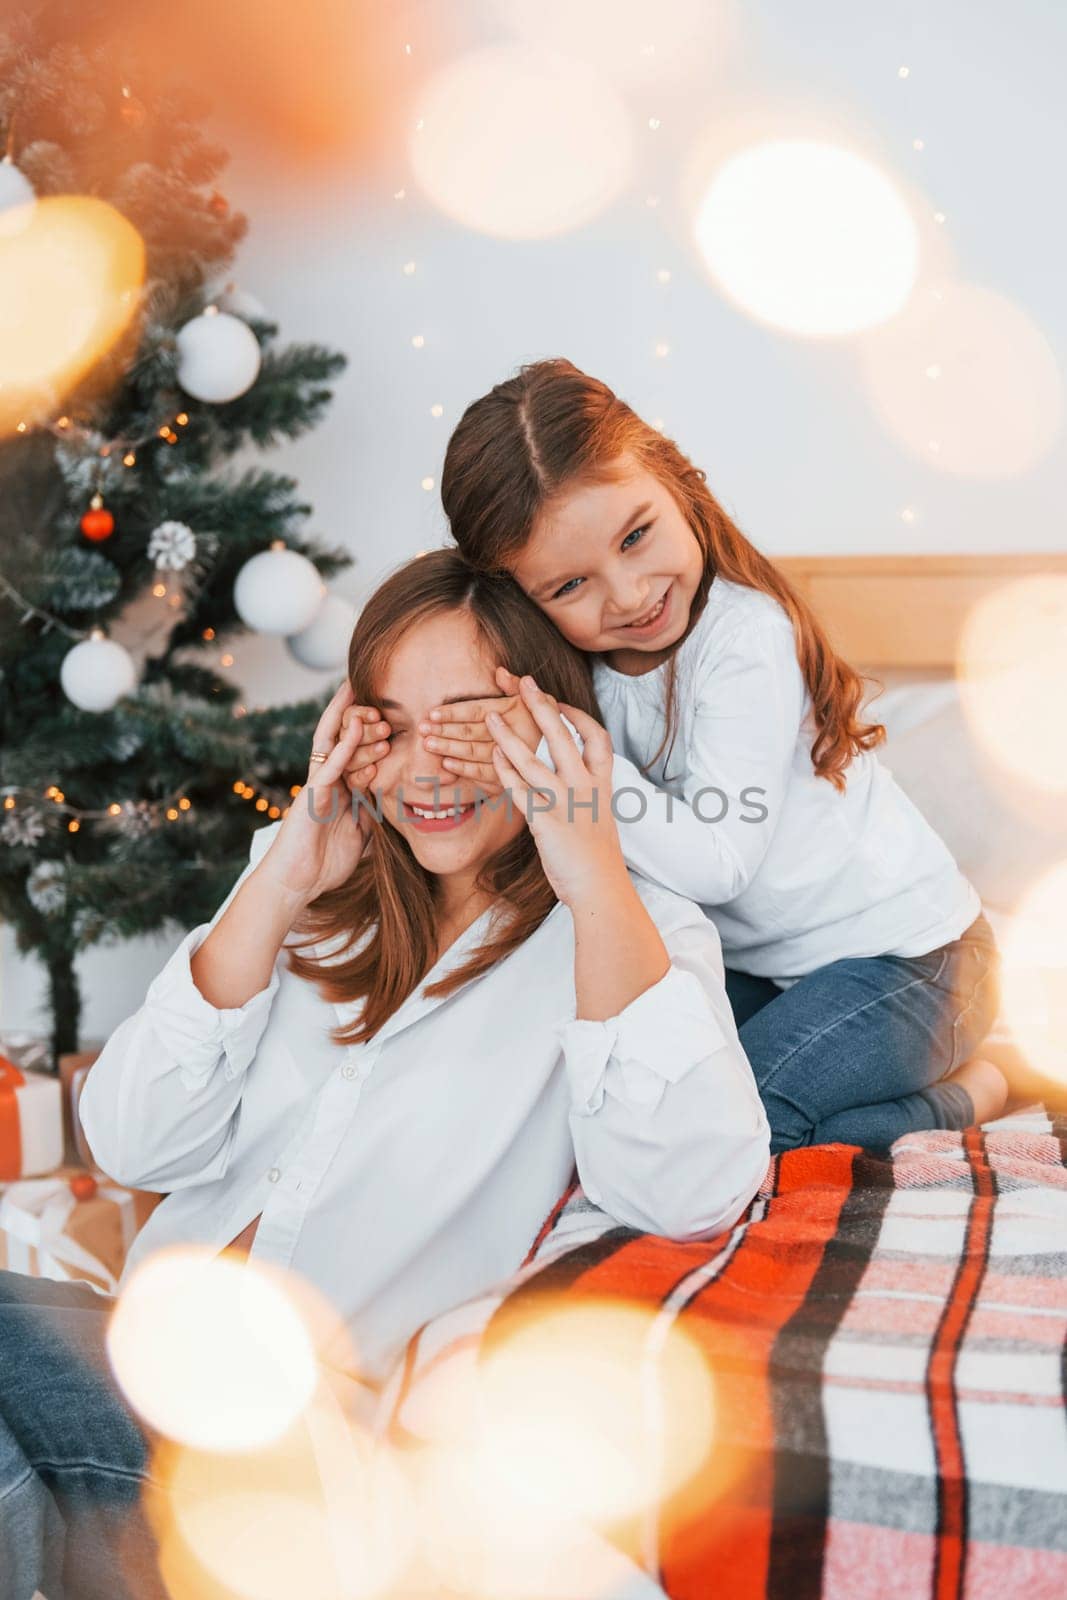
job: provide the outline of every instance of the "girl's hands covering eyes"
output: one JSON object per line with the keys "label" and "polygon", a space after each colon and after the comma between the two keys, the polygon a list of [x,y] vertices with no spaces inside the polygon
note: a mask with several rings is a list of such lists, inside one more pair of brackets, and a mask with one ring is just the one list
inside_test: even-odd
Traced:
{"label": "girl's hands covering eyes", "polygon": [[369,788],[377,772],[377,764],[389,751],[388,737],[391,731],[389,723],[383,720],[375,708],[363,706],[350,706],[344,711],[342,719],[342,735],[346,734],[351,720],[359,718],[364,727],[355,744],[351,759],[342,776],[350,791]]}
{"label": "girl's hands covering eyes", "polygon": [[[484,719],[491,712],[502,717],[504,727],[516,735],[531,752],[536,751],[543,733],[521,694],[519,677],[502,666],[496,669],[495,678],[502,691],[499,697],[486,697],[433,708],[429,714],[429,720],[419,723],[418,730],[424,747],[441,756],[444,767],[456,776],[474,781],[488,794],[500,793],[503,787],[493,760],[494,739]],[[543,699],[557,706],[555,698],[543,692]]]}

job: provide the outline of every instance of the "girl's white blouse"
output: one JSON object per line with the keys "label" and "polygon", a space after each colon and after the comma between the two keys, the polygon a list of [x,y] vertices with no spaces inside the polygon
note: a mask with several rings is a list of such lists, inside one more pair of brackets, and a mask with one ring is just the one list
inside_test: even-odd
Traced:
{"label": "girl's white blouse", "polygon": [[331,1302],[341,1321],[319,1353],[337,1368],[379,1383],[412,1334],[430,1317],[479,1294],[518,1268],[575,1167],[588,1198],[627,1227],[684,1238],[714,1236],[735,1221],[759,1188],[769,1160],[769,1127],[726,997],[719,938],[697,906],[634,875],[632,879],[663,937],[672,963],[666,975],[608,1021],[576,1020],[573,921],[561,902],[520,949],[446,999],[426,997],[424,990],[487,935],[490,911],[473,923],[369,1043],[341,1049],[327,1037],[330,1027],[355,1020],[360,1004],[333,1006],[288,968],[283,944],[268,985],[239,1008],[215,1009],[192,983],[190,959],[281,827],[280,821],[255,832],[248,865],[211,922],[189,932],[150,986],[143,1005],[114,1031],[85,1081],[78,1115],[102,1171],[126,1185],[167,1193],[131,1246],[119,1288],[150,1252],[172,1244],[198,1243],[220,1251],[261,1212],[251,1257],[301,1274]]}
{"label": "girl's white blouse", "polygon": [[[719,930],[726,965],[785,985],[839,958],[884,955],[919,956],[959,937],[981,912],[981,900],[939,836],[872,751],[856,755],[847,768],[844,794],[814,772],[810,753],[815,736],[811,700],[797,657],[793,623],[774,597],[716,576],[699,621],[677,653],[678,735],[644,774],[638,768],[656,753],[664,732],[665,663],[642,676],[625,676],[597,657],[593,665],[595,691],[614,747],[613,804],[625,857],[630,868],[700,904]],[[536,754],[554,768],[545,739]]]}

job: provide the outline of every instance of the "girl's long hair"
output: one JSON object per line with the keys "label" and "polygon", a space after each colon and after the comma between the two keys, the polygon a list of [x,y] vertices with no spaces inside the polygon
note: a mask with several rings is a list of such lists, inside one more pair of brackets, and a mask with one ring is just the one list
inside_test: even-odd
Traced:
{"label": "girl's long hair", "polygon": [[[339,940],[325,958],[287,948],[291,971],[313,983],[330,1003],[364,1000],[358,1022],[331,1030],[331,1039],[343,1046],[368,1041],[404,1001],[431,968],[436,947],[437,880],[416,860],[405,837],[384,818],[371,795],[367,802],[370,842],[350,880],[314,900],[296,927],[303,948],[315,942]],[[367,601],[356,623],[349,648],[348,673],[357,704],[376,705],[391,653],[411,627],[443,613],[465,612],[473,619],[488,659],[519,674],[529,673],[555,699],[599,716],[587,658],[569,644],[510,578],[474,572],[453,549],[437,549],[413,560],[390,575]],[[556,904],[530,829],[526,827],[482,865],[477,886],[496,897],[487,937],[461,966],[427,988],[427,994],[446,996],[500,962],[529,938]]]}
{"label": "girl's long hair", "polygon": [[[859,720],[858,712],[864,696],[864,678],[836,653],[810,607],[776,567],[750,543],[707,488],[705,471],[693,465],[673,441],[645,422],[605,384],[561,358],[527,364],[468,407],[449,440],[442,477],[442,500],[453,538],[466,561],[480,571],[506,573],[531,537],[537,518],[573,487],[617,481],[616,460],[625,453],[669,490],[701,546],[705,564],[684,639],[698,620],[715,576],[768,593],[776,599],[792,620],[799,664],[810,695],[816,733],[810,750],[815,773],[845,791],[845,771],[854,754],[883,743],[884,726]],[[644,769],[650,767],[677,732],[676,652],[668,659],[664,738]]]}

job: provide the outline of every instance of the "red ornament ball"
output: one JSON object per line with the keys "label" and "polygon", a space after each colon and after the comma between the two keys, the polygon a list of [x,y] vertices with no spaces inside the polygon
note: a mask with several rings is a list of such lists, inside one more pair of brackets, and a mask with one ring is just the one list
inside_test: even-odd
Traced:
{"label": "red ornament ball", "polygon": [[95,1178],[89,1173],[73,1175],[68,1181],[71,1192],[76,1200],[85,1200],[93,1198],[97,1192],[97,1183]]}
{"label": "red ornament ball", "polygon": [[112,535],[115,526],[113,514],[104,507],[91,509],[85,512],[80,520],[81,531],[89,539],[95,542],[103,541]]}

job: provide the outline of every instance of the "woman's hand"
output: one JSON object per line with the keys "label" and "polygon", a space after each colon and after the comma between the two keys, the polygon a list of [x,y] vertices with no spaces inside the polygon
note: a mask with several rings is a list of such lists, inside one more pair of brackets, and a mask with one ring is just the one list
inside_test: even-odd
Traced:
{"label": "woman's hand", "polygon": [[528,744],[494,712],[487,713],[487,725],[496,743],[492,758],[501,789],[510,789],[513,803],[521,807],[534,836],[546,875],[559,899],[575,910],[594,909],[598,898],[629,880],[612,810],[613,749],[607,730],[584,712],[568,705],[563,708],[585,743],[582,753],[564,724],[557,703],[539,689],[530,676],[520,680],[520,696],[537,729],[537,743],[543,733],[556,768],[555,773],[533,755]]}
{"label": "woman's hand", "polygon": [[[429,721],[418,724],[424,747],[442,756],[442,764],[456,776],[473,780],[487,794],[500,793],[501,786],[493,760],[494,738],[485,721],[487,713],[492,712],[502,717],[505,726],[518,736],[529,751],[535,752],[543,734],[519,688],[520,679],[502,665],[496,669],[495,678],[503,693],[499,696],[455,703],[430,710]],[[543,693],[543,698],[554,707],[557,703],[554,697]]]}
{"label": "woman's hand", "polygon": [[361,732],[353,747],[351,759],[343,776],[350,791],[367,790],[377,773],[377,764],[388,752],[391,727],[375,708],[350,704],[344,708],[341,719],[341,734],[347,734],[354,721],[361,725]]}
{"label": "woman's hand", "polygon": [[257,869],[297,905],[311,903],[317,896],[346,882],[361,859],[370,835],[366,806],[353,804],[344,776],[364,725],[358,717],[350,719],[342,732],[343,715],[354,697],[350,682],[346,678],[324,711],[315,731],[311,749],[328,752],[326,761],[309,763],[308,780],[291,802],[280,829]]}

